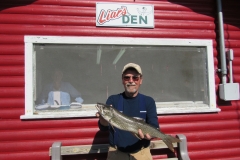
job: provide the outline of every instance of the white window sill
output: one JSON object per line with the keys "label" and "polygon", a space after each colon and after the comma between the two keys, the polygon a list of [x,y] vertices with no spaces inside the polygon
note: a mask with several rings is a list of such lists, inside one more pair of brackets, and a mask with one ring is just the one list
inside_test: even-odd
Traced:
{"label": "white window sill", "polygon": [[216,112],[220,112],[221,110],[220,108],[216,108],[202,107],[193,107],[191,108],[187,107],[189,108],[181,107],[171,107],[169,108],[157,108],[157,113],[161,115],[164,114],[177,114],[192,113],[207,113]]}
{"label": "white window sill", "polygon": [[[96,107],[89,107],[88,109],[84,109],[84,106],[81,111],[66,111],[66,110],[59,112],[47,112],[38,114],[28,115],[22,115],[21,114],[20,119],[49,119],[70,118],[91,117],[95,117],[95,115],[97,111],[95,108]],[[221,111],[220,108],[211,108],[204,106],[206,107],[184,107],[182,106],[168,107],[164,106],[166,107],[157,107],[157,111],[158,115],[173,114],[198,113],[204,113],[219,112]]]}

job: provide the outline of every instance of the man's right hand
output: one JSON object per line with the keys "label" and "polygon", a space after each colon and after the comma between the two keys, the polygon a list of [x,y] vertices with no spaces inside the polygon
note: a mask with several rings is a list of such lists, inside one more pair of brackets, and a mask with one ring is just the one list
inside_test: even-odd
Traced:
{"label": "man's right hand", "polygon": [[106,126],[108,126],[108,123],[97,111],[96,116],[97,117],[98,117],[101,125]]}

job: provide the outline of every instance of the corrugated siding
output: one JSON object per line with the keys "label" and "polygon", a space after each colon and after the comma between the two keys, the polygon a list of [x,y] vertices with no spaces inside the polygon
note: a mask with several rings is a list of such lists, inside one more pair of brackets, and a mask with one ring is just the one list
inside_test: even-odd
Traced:
{"label": "corrugated siding", "polygon": [[[99,132],[96,118],[86,118],[55,120],[20,120],[20,115],[24,115],[24,43],[23,39],[24,35],[45,35],[78,36],[105,36],[128,37],[169,38],[181,38],[212,39],[214,51],[214,62],[216,69],[220,67],[218,47],[217,17],[215,0],[163,0],[153,1],[135,0],[135,3],[141,3],[154,4],[155,10],[155,29],[121,28],[95,28],[95,1],[65,0],[2,0],[0,3],[0,145],[0,160],[24,160],[28,159],[41,160],[49,160],[48,149],[54,141],[62,141],[64,145],[77,145],[107,142],[107,133]],[[171,115],[159,116],[159,121],[162,131],[169,134],[184,133],[188,139],[188,146],[190,158],[193,160],[223,159],[228,160],[240,160],[240,101],[224,102],[216,98],[217,104],[222,111],[218,113],[204,114]],[[240,10],[240,3],[236,0],[229,1],[223,0],[223,10],[226,48],[233,48],[235,57],[233,65],[234,82],[240,82]],[[217,73],[215,77],[216,83],[216,94],[221,79]],[[94,158],[99,159],[103,159],[107,156],[104,154]],[[133,2],[133,0],[121,0],[120,2]],[[91,157],[85,156],[84,158],[90,159]],[[154,159],[160,156],[154,155]]]}

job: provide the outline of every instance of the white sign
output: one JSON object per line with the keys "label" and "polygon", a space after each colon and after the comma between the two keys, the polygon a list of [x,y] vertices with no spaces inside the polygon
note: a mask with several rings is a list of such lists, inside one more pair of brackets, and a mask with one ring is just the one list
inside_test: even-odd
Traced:
{"label": "white sign", "polygon": [[126,27],[133,27],[150,28],[154,28],[154,7],[153,5],[143,4],[129,4],[113,3],[109,3],[99,2],[101,3],[96,3],[96,26],[105,26]]}

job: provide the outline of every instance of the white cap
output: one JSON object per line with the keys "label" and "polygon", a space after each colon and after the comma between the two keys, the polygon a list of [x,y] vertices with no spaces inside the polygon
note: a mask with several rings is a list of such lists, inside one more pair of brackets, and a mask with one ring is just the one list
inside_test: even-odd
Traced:
{"label": "white cap", "polygon": [[129,63],[125,65],[122,71],[123,74],[126,70],[130,68],[134,68],[138,73],[142,75],[142,71],[140,66],[137,64],[133,63]]}

